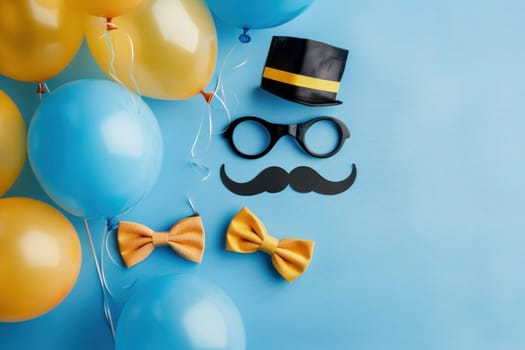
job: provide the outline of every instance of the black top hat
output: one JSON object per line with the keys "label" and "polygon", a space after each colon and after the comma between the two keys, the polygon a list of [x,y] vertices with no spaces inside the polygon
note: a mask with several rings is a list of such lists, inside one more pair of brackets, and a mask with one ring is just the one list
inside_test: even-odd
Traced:
{"label": "black top hat", "polygon": [[288,100],[311,106],[324,106],[342,104],[336,98],[348,55],[348,50],[332,46],[322,42],[294,37],[273,36],[264,70],[262,76],[261,87],[266,90]]}

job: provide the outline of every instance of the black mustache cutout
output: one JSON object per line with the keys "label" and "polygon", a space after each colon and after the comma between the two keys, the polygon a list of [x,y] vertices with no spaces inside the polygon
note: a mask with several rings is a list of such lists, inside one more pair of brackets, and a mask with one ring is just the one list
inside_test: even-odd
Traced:
{"label": "black mustache cutout", "polygon": [[326,195],[333,195],[341,193],[351,187],[355,180],[357,175],[357,169],[355,164],[352,164],[352,170],[348,177],[340,181],[334,182],[327,180],[310,167],[302,166],[295,168],[289,173],[280,167],[274,166],[265,169],[259,173],[256,177],[249,181],[244,183],[235,182],[228,177],[225,171],[225,165],[223,164],[220,169],[220,176],[224,186],[234,193],[245,196],[258,194],[263,192],[276,193],[285,189],[288,185],[297,192],[303,193],[314,192]]}

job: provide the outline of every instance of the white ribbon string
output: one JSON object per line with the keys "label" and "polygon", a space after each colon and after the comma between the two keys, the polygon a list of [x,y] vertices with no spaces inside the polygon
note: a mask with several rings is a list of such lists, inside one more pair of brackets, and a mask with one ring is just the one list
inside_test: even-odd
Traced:
{"label": "white ribbon string", "polygon": [[45,82],[39,82],[37,86],[37,92],[39,95],[40,101],[42,101],[45,94],[50,94],[51,92],[51,91],[48,86]]}
{"label": "white ribbon string", "polygon": [[198,215],[198,213],[199,213],[190,196],[188,192],[187,195],[187,200],[193,212],[193,214]]}
{"label": "white ribbon string", "polygon": [[96,269],[102,291],[104,312],[107,324],[110,328],[113,339],[115,339],[115,329],[111,311],[110,302],[112,295],[109,289],[105,276],[104,272],[100,265],[98,260],[89,226],[86,218],[84,218],[84,223],[86,231],[88,236],[91,252],[94,259]]}
{"label": "white ribbon string", "polygon": [[[201,115],[199,126],[196,135],[194,139],[190,150],[191,162],[192,167],[196,171],[198,175],[202,175],[199,181],[206,181],[211,174],[209,167],[199,160],[198,161],[197,151],[196,151],[198,143],[201,138],[202,130],[203,130],[205,117],[203,112]],[[205,148],[205,152],[207,152],[211,144],[211,133],[209,131]],[[212,126],[211,121],[212,120],[211,113],[211,109],[210,105],[207,105],[209,126],[210,130]]]}
{"label": "white ribbon string", "polygon": [[[215,87],[212,92],[213,96],[207,107],[207,120],[208,128],[206,136],[206,141],[203,154],[204,153],[208,152],[213,136],[222,134],[230,123],[231,121],[231,114],[226,101],[226,96],[223,82],[224,76],[226,72],[230,73],[241,68],[248,63],[251,53],[242,61],[226,71],[226,65],[230,60],[232,55],[242,43],[236,42],[229,50],[225,56],[219,70]],[[197,132],[192,144],[190,152],[191,159],[191,163],[195,170],[200,173],[204,173],[200,181],[204,181],[208,179],[211,173],[209,167],[199,160],[198,161],[197,147],[202,137],[203,133],[205,115],[203,111]],[[226,127],[217,132],[213,132],[213,114],[211,109],[213,100],[218,100],[226,115]]]}
{"label": "white ribbon string", "polygon": [[[130,48],[130,66],[129,77],[133,85],[134,91],[139,98],[142,96],[141,91],[137,82],[134,74],[135,56],[135,51],[133,41],[130,34],[126,31],[119,28],[114,30],[121,32],[125,34]],[[118,76],[116,71],[115,66],[116,55],[114,45],[110,35],[110,31],[106,28],[104,34],[108,47],[110,51],[110,60],[108,68],[108,73],[110,77],[121,85],[126,86]],[[140,113],[140,107],[141,105],[138,100],[134,98],[134,102]],[[103,22],[103,17],[99,19]],[[106,26],[104,21],[102,25]]]}

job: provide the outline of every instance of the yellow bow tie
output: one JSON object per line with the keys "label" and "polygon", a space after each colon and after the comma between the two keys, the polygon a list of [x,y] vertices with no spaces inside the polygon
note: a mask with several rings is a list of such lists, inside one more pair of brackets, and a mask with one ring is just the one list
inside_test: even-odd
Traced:
{"label": "yellow bow tie", "polygon": [[268,234],[264,225],[248,208],[243,207],[232,220],[228,228],[226,238],[226,250],[242,253],[250,253],[260,250],[272,256],[272,262],[277,271],[289,282],[293,281],[303,273],[309,265],[313,252],[314,242],[309,240],[294,239],[294,238],[278,240]]}
{"label": "yellow bow tie", "polygon": [[195,216],[187,217],[174,224],[169,232],[155,232],[146,226],[138,223],[130,222],[119,222],[118,231],[118,242],[121,256],[128,268],[140,262],[150,255],[156,246],[168,245],[181,256],[189,260],[200,263],[204,252],[204,231],[200,216],[196,215]]}

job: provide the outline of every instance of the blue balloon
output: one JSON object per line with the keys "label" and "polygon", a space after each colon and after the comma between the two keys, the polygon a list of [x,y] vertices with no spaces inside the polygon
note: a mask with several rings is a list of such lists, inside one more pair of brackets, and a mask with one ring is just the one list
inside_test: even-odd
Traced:
{"label": "blue balloon", "polygon": [[28,154],[31,166],[37,179],[45,191],[60,207],[74,215],[89,218],[107,218],[115,216],[132,207],[150,191],[157,179],[161,166],[163,155],[163,143],[160,128],[152,111],[141,98],[119,84],[107,80],[93,79],[86,79],[67,83],[54,91],[42,101],[34,115],[29,128],[28,137]]}
{"label": "blue balloon", "polygon": [[116,330],[115,343],[116,350],[143,350],[147,349],[168,350],[245,350],[245,334],[242,319],[236,307],[230,298],[218,286],[189,275],[169,275],[154,279],[150,282],[138,287],[126,303],[119,318]]}
{"label": "blue balloon", "polygon": [[215,15],[226,23],[232,24],[240,28],[253,29],[261,29],[274,27],[285,23],[293,19],[298,16],[312,4],[314,0],[255,0],[251,1],[241,0],[207,0],[208,6]]}

